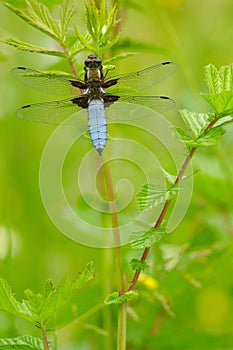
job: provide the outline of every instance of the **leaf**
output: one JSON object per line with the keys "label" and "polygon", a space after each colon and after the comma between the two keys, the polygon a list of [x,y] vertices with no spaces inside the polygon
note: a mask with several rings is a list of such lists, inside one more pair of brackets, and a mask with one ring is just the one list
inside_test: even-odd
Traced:
{"label": "leaf", "polygon": [[44,324],[47,323],[50,318],[58,311],[60,307],[70,299],[77,291],[79,289],[90,280],[94,277],[94,265],[91,261],[86,267],[83,272],[79,274],[75,280],[72,280],[70,274],[67,274],[58,285],[56,289],[51,289],[51,293],[43,298],[42,308],[38,303],[39,308],[38,309],[39,318],[40,322]]}
{"label": "leaf", "polygon": [[10,286],[8,284],[4,279],[0,277],[0,310],[5,311],[17,316],[20,314],[19,309],[19,303],[15,297],[12,291]]}
{"label": "leaf", "polygon": [[58,26],[56,21],[51,15],[48,8],[45,5],[34,0],[27,0],[26,3],[27,6],[26,9],[19,9],[8,3],[4,2],[3,3],[6,7],[29,24],[51,37],[62,44],[61,38],[61,34]]}
{"label": "leaf", "polygon": [[141,231],[137,232],[133,232],[130,237],[132,237],[131,238],[130,242],[133,249],[143,249],[148,248],[155,244],[160,242],[163,238],[165,235],[165,229],[161,227],[156,229],[152,227],[147,231],[145,232]]}
{"label": "leaf", "polygon": [[34,45],[18,40],[10,38],[4,40],[0,40],[0,42],[4,43],[11,46],[15,47],[20,50],[35,53],[39,53],[54,56],[60,57],[64,57],[66,56],[65,53],[61,52],[62,51],[49,50],[45,48]]}
{"label": "leaf", "polygon": [[15,298],[11,290],[11,288],[4,279],[0,278],[0,309],[14,315],[19,316],[29,321],[45,325],[45,324],[63,304],[81,288],[85,284],[94,277],[94,269],[93,262],[88,263],[83,272],[79,274],[75,280],[72,280],[69,274],[66,275],[58,285],[56,289],[50,279],[45,285],[45,296],[39,293],[35,293],[28,289],[24,291],[27,299],[20,302]]}
{"label": "leaf", "polygon": [[134,300],[138,297],[138,294],[134,291],[130,291],[123,294],[124,295],[119,296],[118,292],[114,292],[108,295],[105,300],[104,302],[108,305],[113,304],[119,304],[117,305],[124,303]]}
{"label": "leaf", "polygon": [[202,97],[210,104],[215,111],[218,116],[221,117],[231,115],[233,114],[233,91],[223,91],[217,94],[207,94],[201,93]]}
{"label": "leaf", "polygon": [[131,258],[130,265],[132,269],[133,270],[144,271],[148,266],[148,264],[144,261],[134,258],[132,260]]}
{"label": "leaf", "polygon": [[62,38],[62,41],[65,42],[67,33],[72,20],[74,18],[76,11],[76,10],[72,1],[70,0],[63,0],[61,11],[60,20],[60,30]]}
{"label": "leaf", "polygon": [[222,137],[225,132],[225,130],[221,127],[214,127],[208,130],[199,137],[196,142],[196,146],[193,147],[210,147],[215,146],[220,142]]}
{"label": "leaf", "polygon": [[[191,133],[193,139],[195,140],[199,137],[209,124],[215,118],[215,114],[211,113],[199,113],[193,112],[186,110],[180,110],[179,112],[183,120]],[[180,128],[178,132],[180,133]]]}
{"label": "leaf", "polygon": [[107,66],[114,64],[117,62],[118,62],[129,57],[130,57],[134,56],[138,54],[138,52],[126,52],[112,57],[111,58],[104,61],[104,65]]}
{"label": "leaf", "polygon": [[176,196],[176,195],[178,191],[178,187],[177,185],[173,185],[170,189],[165,189],[158,185],[148,184],[144,184],[141,189],[136,195],[136,197],[138,204],[139,209],[142,210],[149,209],[155,206],[162,204]]}
{"label": "leaf", "polygon": [[215,125],[216,127],[219,126],[223,126],[229,124],[233,122],[233,117],[229,116],[225,116],[227,117],[223,117],[218,120]]}
{"label": "leaf", "polygon": [[33,337],[28,335],[24,335],[26,336],[22,336],[14,338],[0,338],[0,349],[11,350],[13,349],[18,350],[31,350],[29,349],[38,350],[44,350],[44,343],[42,339]]}
{"label": "leaf", "polygon": [[86,23],[88,32],[91,37],[91,42],[85,42],[83,37],[77,30],[77,34],[82,42],[85,48],[90,49],[90,45],[92,47],[92,51],[101,57],[105,51],[115,44],[119,40],[120,33],[116,34],[113,34],[114,28],[118,21],[117,18],[117,8],[116,4],[110,9],[107,8],[105,0],[101,0],[99,8],[97,8],[94,0],[89,0],[86,5]]}
{"label": "leaf", "polygon": [[233,91],[233,65],[223,66],[222,66],[218,71],[216,67],[211,64],[210,64],[206,66],[205,66],[204,70],[205,78],[208,88],[211,94],[218,94],[224,91]]}

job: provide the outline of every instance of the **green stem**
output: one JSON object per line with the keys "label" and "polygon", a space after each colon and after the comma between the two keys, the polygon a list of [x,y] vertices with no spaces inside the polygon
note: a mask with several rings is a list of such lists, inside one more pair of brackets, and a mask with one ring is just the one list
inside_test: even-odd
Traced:
{"label": "green stem", "polygon": [[[118,288],[118,292],[119,296],[124,294],[125,289],[124,286],[124,276],[122,264],[121,243],[119,227],[117,211],[116,202],[114,193],[114,189],[109,164],[108,162],[104,162],[103,167],[106,183],[107,191],[110,202],[109,204],[111,216],[114,241],[115,245],[116,272],[117,276]],[[127,303],[124,303],[119,306],[118,315],[117,343],[117,350],[126,350],[126,334],[127,312]]]}
{"label": "green stem", "polygon": [[126,350],[126,331],[127,315],[127,311],[128,303],[123,303],[119,305],[118,316],[118,326],[117,345],[117,350]]}
{"label": "green stem", "polygon": [[[185,160],[176,178],[175,183],[176,184],[178,184],[182,179],[183,175],[189,164],[197,148],[193,147],[190,151]],[[171,203],[173,199],[169,199],[171,200],[166,201],[156,222],[154,226],[155,229],[160,227]],[[136,270],[128,290],[132,292],[135,288],[137,282],[141,272],[140,270]],[[213,127],[214,124],[218,121],[219,117],[217,115],[209,124],[205,129],[203,133]],[[141,261],[145,261],[149,253],[150,249],[150,247],[146,247],[148,248],[145,248],[141,257]]]}
{"label": "green stem", "polygon": [[119,295],[125,294],[124,293],[124,277],[122,264],[121,249],[121,243],[119,227],[117,211],[116,202],[114,192],[113,184],[109,164],[108,162],[103,162],[103,168],[105,179],[107,190],[109,201],[109,205],[111,216],[113,235],[115,247],[116,269],[117,278],[118,286],[118,291]]}

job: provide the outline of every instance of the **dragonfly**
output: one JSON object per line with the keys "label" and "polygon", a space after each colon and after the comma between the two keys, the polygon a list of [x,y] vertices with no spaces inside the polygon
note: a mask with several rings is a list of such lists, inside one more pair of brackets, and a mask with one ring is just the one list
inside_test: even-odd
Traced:
{"label": "dragonfly", "polygon": [[54,124],[60,124],[65,121],[69,123],[81,122],[86,121],[88,127],[91,141],[98,154],[101,155],[106,145],[107,139],[107,120],[130,120],[145,117],[145,110],[151,109],[159,113],[167,111],[175,106],[175,102],[171,99],[165,96],[148,96],[132,95],[143,89],[148,88],[166,79],[175,72],[178,67],[175,62],[164,62],[136,72],[121,74],[108,78],[108,71],[104,74],[102,63],[101,59],[97,55],[93,54],[88,56],[84,63],[84,79],[82,80],[72,75],[43,72],[23,67],[14,67],[11,72],[14,77],[26,85],[48,94],[68,96],[62,100],[25,105],[17,111],[17,117],[30,121]]}

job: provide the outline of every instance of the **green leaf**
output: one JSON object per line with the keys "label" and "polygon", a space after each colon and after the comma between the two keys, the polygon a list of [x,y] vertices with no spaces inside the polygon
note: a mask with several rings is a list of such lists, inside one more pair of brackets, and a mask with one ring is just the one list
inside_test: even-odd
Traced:
{"label": "green leaf", "polygon": [[70,0],[63,0],[61,11],[60,20],[60,30],[62,38],[62,41],[65,42],[68,30],[72,20],[73,20],[74,16],[75,16],[76,10],[72,1]]}
{"label": "green leaf", "polygon": [[233,114],[233,91],[223,91],[217,94],[207,94],[201,93],[202,97],[210,104],[215,111],[218,116],[221,117]]}
{"label": "green leaf", "polygon": [[136,197],[138,204],[139,209],[142,210],[149,209],[155,206],[157,206],[163,204],[167,201],[175,197],[178,191],[178,186],[174,185],[169,189],[165,189],[159,185],[147,184],[145,184],[137,194]]}
{"label": "green leaf", "polygon": [[65,53],[61,52],[62,51],[49,50],[45,48],[30,44],[19,40],[8,38],[9,39],[1,40],[0,41],[1,42],[11,46],[15,47],[20,50],[35,53],[39,53],[54,56],[60,57],[64,57],[66,56]]}
{"label": "green leaf", "polygon": [[104,61],[104,65],[107,66],[115,64],[115,63],[127,58],[130,57],[134,56],[138,54],[138,52],[126,52],[112,57],[111,58]]}
{"label": "green leaf", "polygon": [[140,259],[133,258],[132,260],[131,258],[130,265],[132,269],[133,270],[144,271],[148,266],[148,264],[144,261],[138,260]]}
{"label": "green leaf", "polygon": [[216,127],[219,126],[223,126],[229,124],[233,122],[233,117],[229,116],[225,116],[227,117],[223,117],[218,120],[215,125]]}
{"label": "green leaf", "polygon": [[135,249],[143,249],[148,248],[155,244],[160,242],[163,238],[165,235],[165,229],[161,227],[156,229],[152,227],[147,231],[145,232],[141,231],[137,232],[133,232],[131,235],[131,240],[130,240],[132,248]]}
{"label": "green leaf", "polygon": [[[186,110],[180,110],[179,112],[183,120],[191,133],[193,139],[196,140],[203,132],[209,124],[215,118],[215,114],[213,113],[199,113],[193,112]],[[181,136],[180,130],[179,128],[179,132]]]}
{"label": "green leaf", "polygon": [[38,350],[44,350],[44,343],[42,339],[33,337],[28,335],[24,335],[26,336],[22,336],[14,338],[0,338],[0,349],[11,350],[13,349],[18,350],[31,350],[29,349]]}
{"label": "green leaf", "polygon": [[50,279],[45,285],[45,295],[38,293],[37,294],[28,289],[24,291],[27,299],[20,302],[14,297],[10,287],[4,279],[0,278],[0,309],[14,315],[19,316],[29,321],[39,323],[39,325],[45,325],[48,320],[57,312],[59,308],[85,284],[94,277],[94,269],[93,262],[88,263],[83,272],[79,274],[75,280],[72,280],[69,274],[66,275],[58,285],[56,289]]}
{"label": "green leaf", "polygon": [[75,25],[75,30],[77,37],[80,41],[83,46],[84,47],[89,50],[95,52],[96,52],[96,50],[95,46],[89,43],[89,38],[91,37],[90,34],[87,36],[82,35],[76,26]]}
{"label": "green leaf", "polygon": [[88,49],[92,48],[91,50],[101,57],[105,51],[115,44],[119,40],[120,33],[114,35],[114,28],[118,21],[117,18],[117,8],[116,4],[110,9],[107,8],[105,0],[101,0],[100,5],[98,10],[94,0],[89,0],[86,5],[86,23],[88,31],[91,37],[91,42],[85,42],[83,37],[77,30],[77,33],[82,41],[83,45]]}
{"label": "green leaf", "polygon": [[187,151],[190,151],[191,148],[195,146],[194,145],[195,142],[192,137],[191,137],[182,129],[178,127],[175,127],[174,130],[175,130],[180,141],[181,141],[186,145]]}
{"label": "green leaf", "polygon": [[42,306],[38,302],[38,314],[39,316],[38,321],[44,324],[47,323],[50,318],[59,310],[62,305],[68,301],[77,291],[79,289],[94,277],[94,265],[91,261],[86,267],[83,272],[79,274],[75,280],[72,280],[70,274],[67,274],[58,285],[56,289],[52,288],[50,294],[43,298]]}
{"label": "green leaf", "polygon": [[27,0],[26,3],[27,7],[24,9],[19,9],[8,3],[4,2],[2,3],[10,10],[29,24],[51,37],[57,41],[62,43],[60,30],[58,25],[54,18],[51,15],[47,6],[34,0]]}
{"label": "green leaf", "polygon": [[4,279],[0,277],[0,310],[5,311],[17,316],[20,314],[19,309],[19,303],[15,297],[12,291],[10,286],[8,284]]}
{"label": "green leaf", "polygon": [[220,142],[222,137],[225,132],[225,130],[221,127],[213,127],[202,134],[196,141],[196,146],[193,147],[210,147],[215,146]]}
{"label": "green leaf", "polygon": [[117,305],[124,303],[134,300],[138,297],[138,294],[134,291],[130,291],[123,294],[124,295],[119,296],[118,292],[114,292],[108,295],[105,300],[105,304],[109,305],[112,304],[119,304]]}
{"label": "green leaf", "polygon": [[208,88],[211,94],[218,94],[224,91],[233,91],[233,66],[232,64],[228,66],[222,66],[218,71],[216,67],[211,64],[210,64],[206,66],[205,66],[204,70],[205,78]]}

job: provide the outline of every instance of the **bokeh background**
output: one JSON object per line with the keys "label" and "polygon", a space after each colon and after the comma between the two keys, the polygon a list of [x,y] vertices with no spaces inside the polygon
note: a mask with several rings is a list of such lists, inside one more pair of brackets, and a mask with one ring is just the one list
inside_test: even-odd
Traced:
{"label": "bokeh background", "polygon": [[[13,66],[24,66],[40,70],[59,69],[69,72],[69,66],[56,58],[22,52],[1,44],[0,49],[0,211],[0,273],[11,285],[18,298],[23,298],[23,291],[28,288],[42,293],[45,281],[50,278],[57,283],[68,270],[76,274],[91,260],[95,260],[97,277],[75,296],[57,318],[58,328],[70,321],[69,326],[58,332],[59,348],[98,349],[113,349],[116,330],[116,307],[104,308],[103,301],[107,293],[115,289],[113,274],[114,268],[114,252],[110,249],[98,249],[82,245],[69,239],[56,229],[47,215],[40,196],[39,171],[42,152],[55,126],[25,122],[16,118],[16,111],[21,105],[48,100],[46,96],[22,85],[11,77],[10,71]],[[201,170],[193,177],[194,185],[192,199],[188,210],[180,225],[168,236],[160,248],[154,247],[150,254],[148,276],[137,285],[141,296],[130,309],[128,323],[128,349],[140,350],[161,349],[184,349],[188,350],[211,349],[233,349],[233,203],[233,149],[233,128],[230,124],[219,147],[198,150],[193,160],[193,169]],[[218,67],[232,63],[233,51],[233,2],[229,0],[176,0],[172,1],[148,0],[143,2],[136,0],[119,2],[123,38],[134,40],[134,48],[130,42],[121,51],[136,51],[140,53],[121,62],[116,67],[116,73],[137,70],[164,61],[172,60],[178,63],[179,69],[174,76],[145,93],[167,95],[176,100],[177,108],[165,115],[174,126],[182,126],[178,110],[184,108],[201,112],[212,111],[198,93],[206,91],[203,70],[204,66],[211,63]],[[65,167],[64,181],[70,201],[79,211],[99,224],[102,219],[84,204],[72,187],[81,160],[91,148],[89,140],[84,138],[75,145]],[[0,26],[1,39],[11,37],[50,48],[55,46],[52,41],[22,21],[0,4],[1,21]],[[26,334],[40,335],[38,330],[26,322],[0,312],[0,337],[8,337]],[[136,192],[144,179],[143,171],[127,161],[120,160],[112,165],[114,183],[123,178],[130,179]],[[148,135],[129,127],[111,127],[111,137],[134,139],[148,146]],[[133,252],[128,245],[123,247],[124,265],[129,281],[132,273],[127,265],[131,257],[140,256],[140,252]],[[151,151],[160,153],[160,161],[170,172],[175,170],[167,154],[152,144]],[[84,1],[80,0],[78,4],[77,23],[81,31],[84,26]],[[122,215],[123,220],[138,210],[133,201]],[[61,1],[45,2],[56,13]],[[22,1],[9,1],[16,6],[24,6]],[[82,66],[83,55],[77,65]],[[109,140],[109,150],[113,141]]]}

